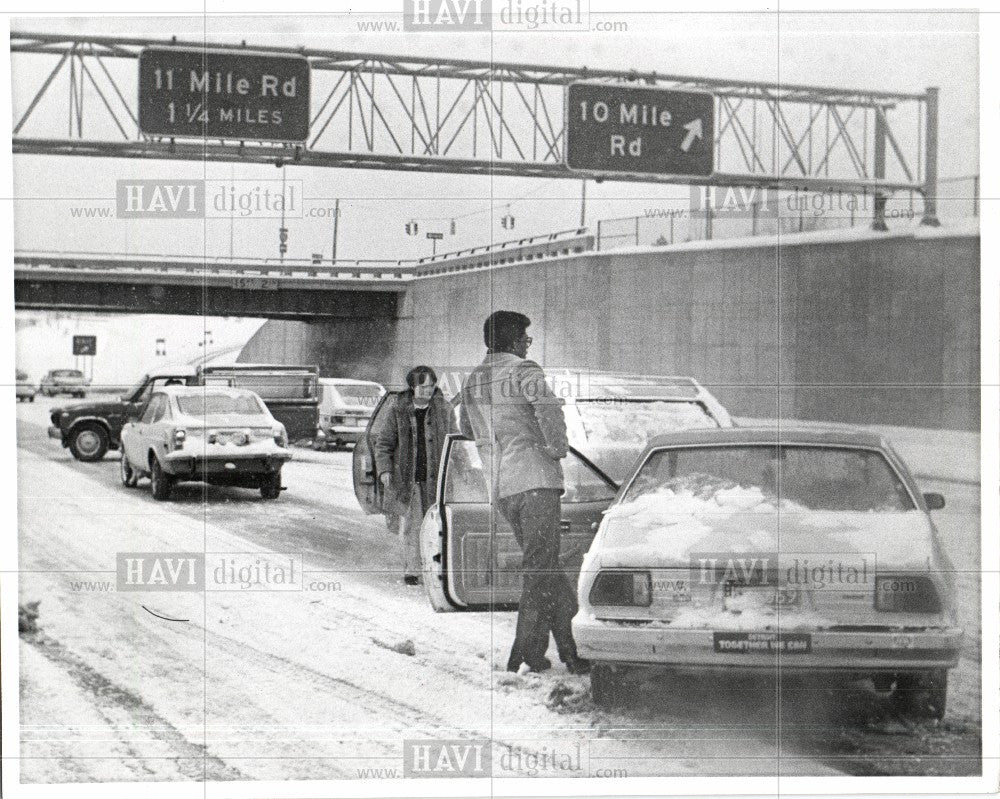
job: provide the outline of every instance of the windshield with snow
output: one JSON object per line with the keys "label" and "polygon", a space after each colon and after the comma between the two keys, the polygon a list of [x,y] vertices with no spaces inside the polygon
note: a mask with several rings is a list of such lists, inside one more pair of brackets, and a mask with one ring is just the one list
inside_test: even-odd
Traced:
{"label": "windshield with snow", "polygon": [[264,415],[264,410],[257,398],[250,394],[233,395],[225,394],[200,393],[187,396],[178,397],[178,406],[184,414],[196,416],[227,415],[231,414],[250,415]]}
{"label": "windshield with snow", "polygon": [[580,426],[569,425],[572,444],[585,453],[590,460],[615,481],[621,482],[651,438],[663,433],[699,428],[715,428],[719,425],[698,401],[619,401],[580,401],[566,407],[567,416],[574,413],[579,414]]}
{"label": "windshield with snow", "polygon": [[760,503],[784,510],[883,512],[912,510],[914,506],[909,494],[896,473],[880,453],[869,450],[842,447],[741,445],[668,449],[654,452],[640,470],[622,501],[629,502],[647,495],[694,496],[701,500],[717,500],[739,489],[759,497]]}

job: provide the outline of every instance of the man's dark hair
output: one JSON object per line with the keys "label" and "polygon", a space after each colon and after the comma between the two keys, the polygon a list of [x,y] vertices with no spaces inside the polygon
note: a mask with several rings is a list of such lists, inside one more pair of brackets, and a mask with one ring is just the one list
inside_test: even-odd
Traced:
{"label": "man's dark hair", "polygon": [[437,385],[437,376],[435,372],[431,367],[424,365],[418,365],[409,371],[406,376],[406,382],[410,389],[414,389],[419,385]]}
{"label": "man's dark hair", "polygon": [[484,341],[488,349],[492,351],[504,351],[510,349],[514,344],[525,332],[527,328],[531,324],[530,319],[525,315],[514,311],[499,310],[491,314],[484,323]]}

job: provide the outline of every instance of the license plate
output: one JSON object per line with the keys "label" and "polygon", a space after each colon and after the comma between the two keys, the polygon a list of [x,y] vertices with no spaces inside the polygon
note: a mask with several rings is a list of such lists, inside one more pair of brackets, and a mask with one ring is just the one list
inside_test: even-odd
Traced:
{"label": "license plate", "polygon": [[798,607],[801,602],[801,593],[798,588],[779,586],[742,586],[731,583],[724,584],[723,595],[724,602],[728,600],[734,600],[744,597],[755,600],[754,604],[758,604],[773,608],[779,608]]}
{"label": "license plate", "polygon": [[715,632],[713,635],[714,651],[718,653],[733,654],[778,653],[791,655],[811,653],[811,633],[749,632]]}

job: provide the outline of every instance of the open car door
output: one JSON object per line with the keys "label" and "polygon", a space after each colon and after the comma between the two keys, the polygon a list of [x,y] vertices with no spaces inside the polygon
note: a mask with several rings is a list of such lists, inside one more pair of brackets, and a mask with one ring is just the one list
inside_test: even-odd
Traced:
{"label": "open car door", "polygon": [[[453,434],[446,443],[439,476],[437,501],[425,517],[421,532],[424,568],[424,583],[432,604],[437,611],[516,609],[521,592],[522,553],[511,528],[501,514],[491,508],[479,454],[472,440]],[[563,465],[566,488],[562,500],[560,563],[575,586],[583,557],[591,543],[603,514],[614,498],[618,486],[572,448]]]}
{"label": "open car door", "polygon": [[366,514],[377,514],[386,512],[383,507],[384,493],[375,464],[374,449],[374,431],[378,429],[382,414],[387,410],[390,401],[395,401],[398,396],[398,392],[388,392],[381,397],[373,412],[363,435],[354,447],[352,457],[352,467],[354,490],[359,503]]}

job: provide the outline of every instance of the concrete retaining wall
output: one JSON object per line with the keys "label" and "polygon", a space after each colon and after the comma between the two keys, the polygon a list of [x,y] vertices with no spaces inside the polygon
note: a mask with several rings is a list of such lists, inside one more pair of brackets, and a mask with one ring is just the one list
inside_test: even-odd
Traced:
{"label": "concrete retaining wall", "polygon": [[693,244],[589,254],[419,280],[408,290],[396,321],[268,322],[245,348],[240,360],[318,362],[326,375],[349,375],[397,383],[415,362],[460,372],[482,358],[482,322],[492,309],[519,310],[533,319],[531,355],[545,365],[696,376],[736,415],[796,418],[914,426],[979,429],[979,236],[975,231],[920,230],[909,234],[879,235],[864,231],[807,234],[768,239]]}

